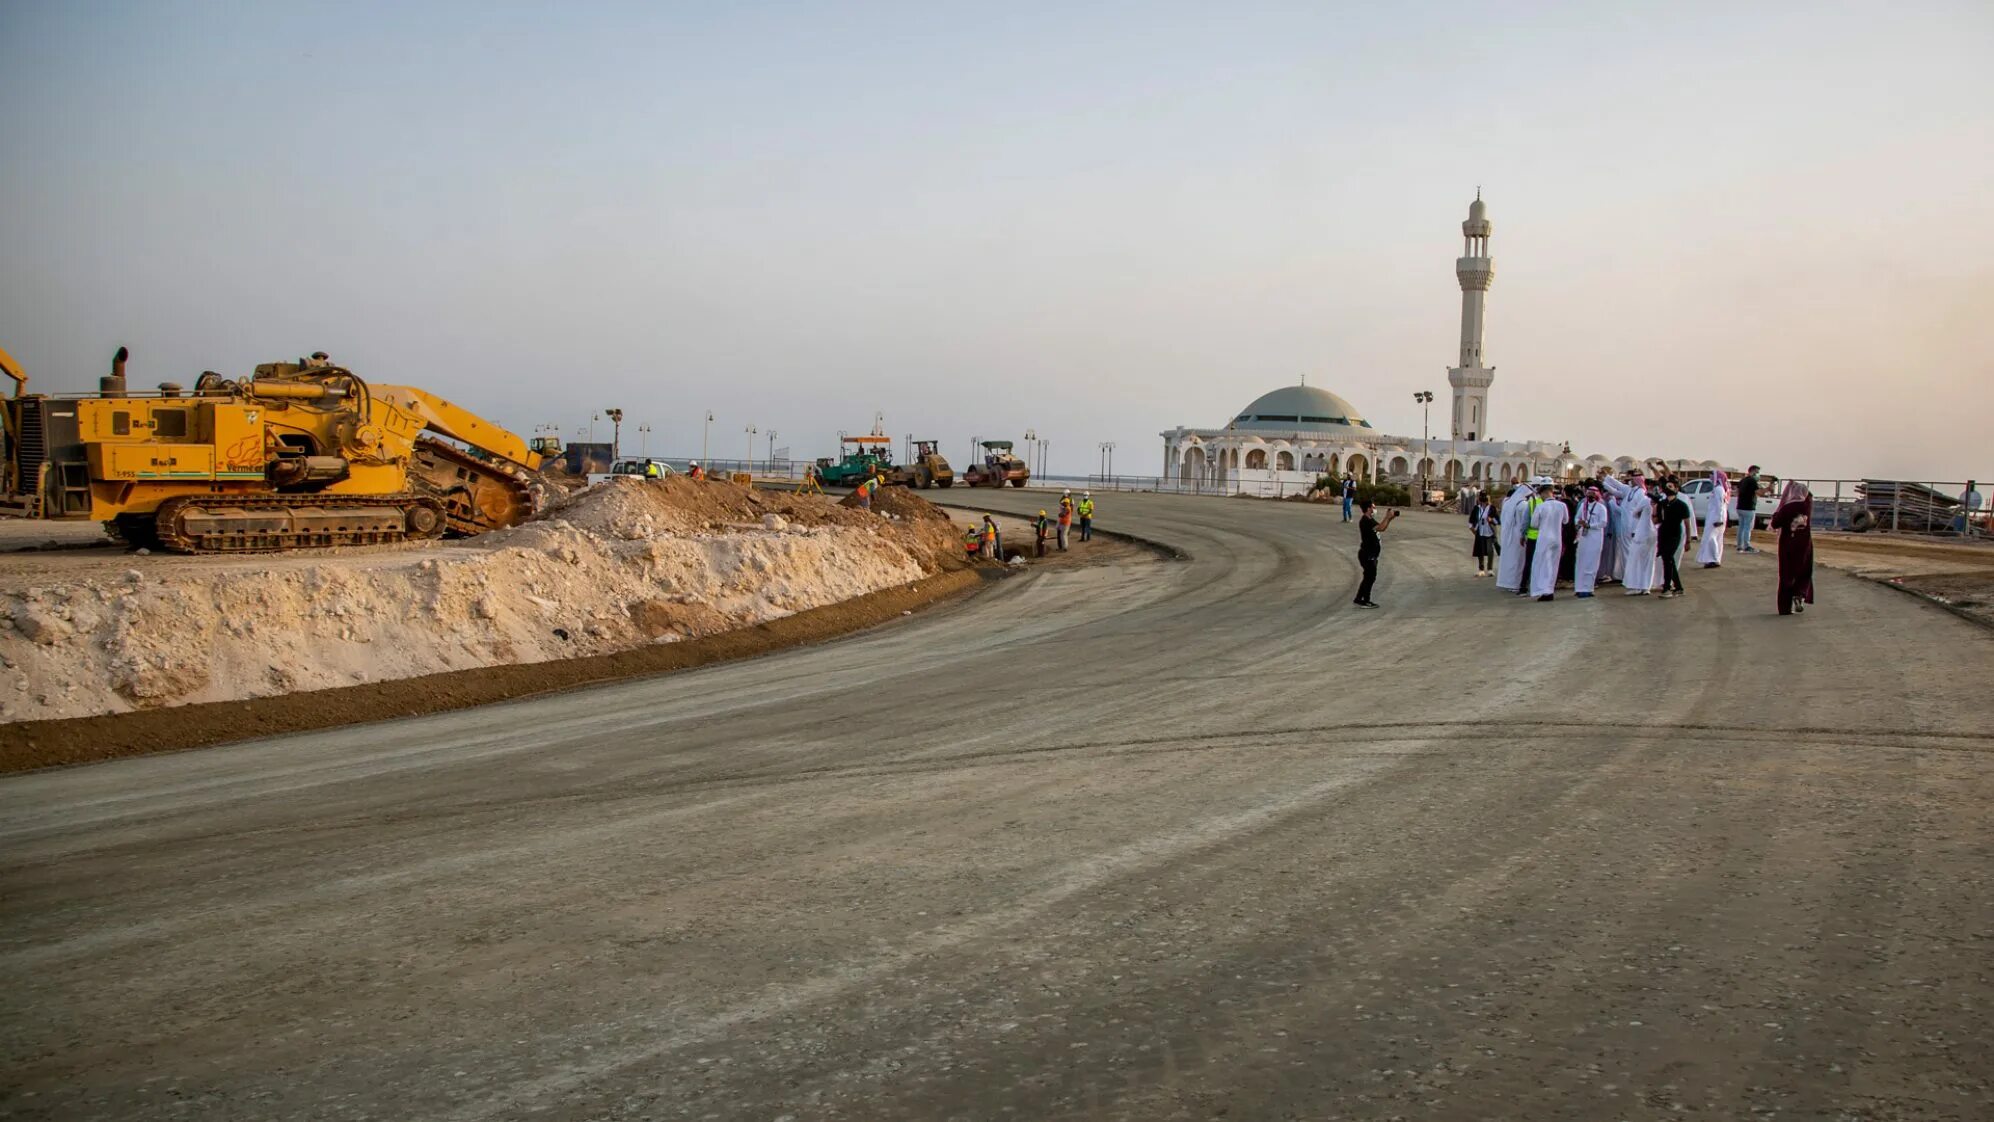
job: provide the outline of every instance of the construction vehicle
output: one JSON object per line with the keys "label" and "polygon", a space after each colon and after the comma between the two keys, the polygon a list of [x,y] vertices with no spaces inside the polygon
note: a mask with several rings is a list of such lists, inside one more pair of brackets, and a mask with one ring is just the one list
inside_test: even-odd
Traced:
{"label": "construction vehicle", "polygon": [[1006,440],[980,441],[983,452],[982,462],[971,466],[963,475],[964,482],[970,487],[989,486],[1001,487],[1007,483],[1020,488],[1024,487],[1031,474],[1026,463],[1013,454],[1013,442]]}
{"label": "construction vehicle", "polygon": [[821,486],[855,486],[865,479],[880,474],[890,475],[897,470],[892,461],[891,438],[875,430],[872,434],[852,436],[840,435],[840,455],[836,460],[826,457],[817,461],[812,472]]}
{"label": "construction vehicle", "polygon": [[908,464],[888,473],[887,482],[922,489],[937,487],[950,488],[955,480],[955,473],[946,458],[939,452],[939,442],[934,440],[913,440],[909,438],[913,453]]}
{"label": "construction vehicle", "polygon": [[372,385],[319,352],[295,363],[265,363],[240,380],[204,371],[189,392],[172,382],[136,392],[127,389],[127,350],[121,347],[95,395],[26,394],[26,376],[10,357],[0,357],[15,390],[0,405],[0,514],[49,519],[94,519],[131,545],[192,553],[263,551],[381,543],[478,533],[517,524],[534,511],[531,479],[542,457],[525,439],[434,394],[409,386]]}

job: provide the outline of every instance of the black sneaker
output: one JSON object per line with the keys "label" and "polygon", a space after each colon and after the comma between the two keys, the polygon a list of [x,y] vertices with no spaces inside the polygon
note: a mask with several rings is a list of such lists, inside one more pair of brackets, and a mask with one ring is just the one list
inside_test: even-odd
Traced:
{"label": "black sneaker", "polygon": [[1374,602],[1368,601],[1357,601],[1354,605],[1363,608],[1377,609],[1380,606]]}

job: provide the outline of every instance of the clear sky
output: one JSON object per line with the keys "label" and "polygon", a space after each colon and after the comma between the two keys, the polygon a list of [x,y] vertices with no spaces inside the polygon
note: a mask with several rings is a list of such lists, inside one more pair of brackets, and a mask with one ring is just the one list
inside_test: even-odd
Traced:
{"label": "clear sky", "polygon": [[972,438],[1048,434],[1055,471],[1088,471],[1109,439],[1122,472],[1158,471],[1164,427],[1219,425],[1259,393],[1302,376],[1348,398],[1382,430],[1419,433],[1415,389],[1440,392],[1457,347],[1459,224],[1479,183],[1490,205],[1498,270],[1489,305],[1493,437],[1568,440],[1581,453],[1709,457],[1808,475],[1994,476],[1994,4],[1365,4],[205,4],[0,1],[0,338],[44,389],[87,389],[121,343],[145,383],[327,350],[372,380],[429,386],[523,431],[554,423],[568,436],[605,405],[653,426],[649,450],[696,454],[710,408],[714,456],[741,456],[751,422],[802,457],[831,451],[839,428],[937,437],[959,458]]}

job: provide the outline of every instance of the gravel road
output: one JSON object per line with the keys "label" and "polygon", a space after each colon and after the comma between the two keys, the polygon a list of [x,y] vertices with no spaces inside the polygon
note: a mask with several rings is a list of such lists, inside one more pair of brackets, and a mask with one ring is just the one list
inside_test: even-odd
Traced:
{"label": "gravel road", "polygon": [[[44,1119],[224,1119],[1659,1118],[1984,1119],[1994,1114],[1994,719],[1986,703],[1994,634],[1886,589],[1823,572],[1815,611],[1777,619],[1765,557],[1689,572],[1686,600],[1518,601],[1473,578],[1459,518],[1413,514],[1391,529],[1376,612],[1352,611],[1355,533],[1328,508],[1238,500],[1105,496],[1104,522],[1187,550],[1177,563],[1047,570],[864,636],[753,661],[475,710],[0,780],[0,1117]],[[1036,510],[1037,495],[999,495],[985,501]]]}

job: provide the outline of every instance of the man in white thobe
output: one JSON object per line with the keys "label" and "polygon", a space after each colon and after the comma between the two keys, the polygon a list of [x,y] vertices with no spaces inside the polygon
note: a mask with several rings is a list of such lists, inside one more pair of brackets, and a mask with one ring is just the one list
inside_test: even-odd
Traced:
{"label": "man in white thobe", "polygon": [[1649,595],[1656,583],[1657,563],[1656,533],[1652,503],[1647,493],[1645,478],[1638,472],[1633,472],[1626,483],[1604,476],[1600,482],[1621,502],[1621,528],[1622,580],[1627,596]]}
{"label": "man in white thobe", "polygon": [[1696,559],[1707,569],[1721,566],[1730,504],[1728,474],[1719,468],[1711,476],[1713,486],[1707,497],[1704,516],[1703,540]]}
{"label": "man in white thobe", "polygon": [[1498,539],[1500,550],[1496,583],[1498,588],[1514,592],[1520,590],[1525,553],[1524,533],[1526,529],[1528,500],[1533,493],[1528,485],[1519,483],[1510,492],[1501,509]]}
{"label": "man in white thobe", "polygon": [[1555,496],[1539,505],[1532,523],[1538,532],[1532,564],[1530,594],[1538,601],[1553,600],[1563,554],[1563,530],[1570,517],[1570,511],[1563,501]]}
{"label": "man in white thobe", "polygon": [[1590,488],[1578,508],[1576,520],[1577,529],[1574,580],[1576,595],[1580,598],[1592,598],[1600,571],[1604,549],[1610,537],[1608,508],[1598,488]]}
{"label": "man in white thobe", "polygon": [[[1622,535],[1620,503],[1618,499],[1608,492],[1601,496],[1607,511],[1605,533],[1598,572],[1600,582],[1611,582],[1622,578],[1620,541]],[[1603,468],[1599,479],[1590,486],[1604,489],[1603,479],[1610,477]]]}

